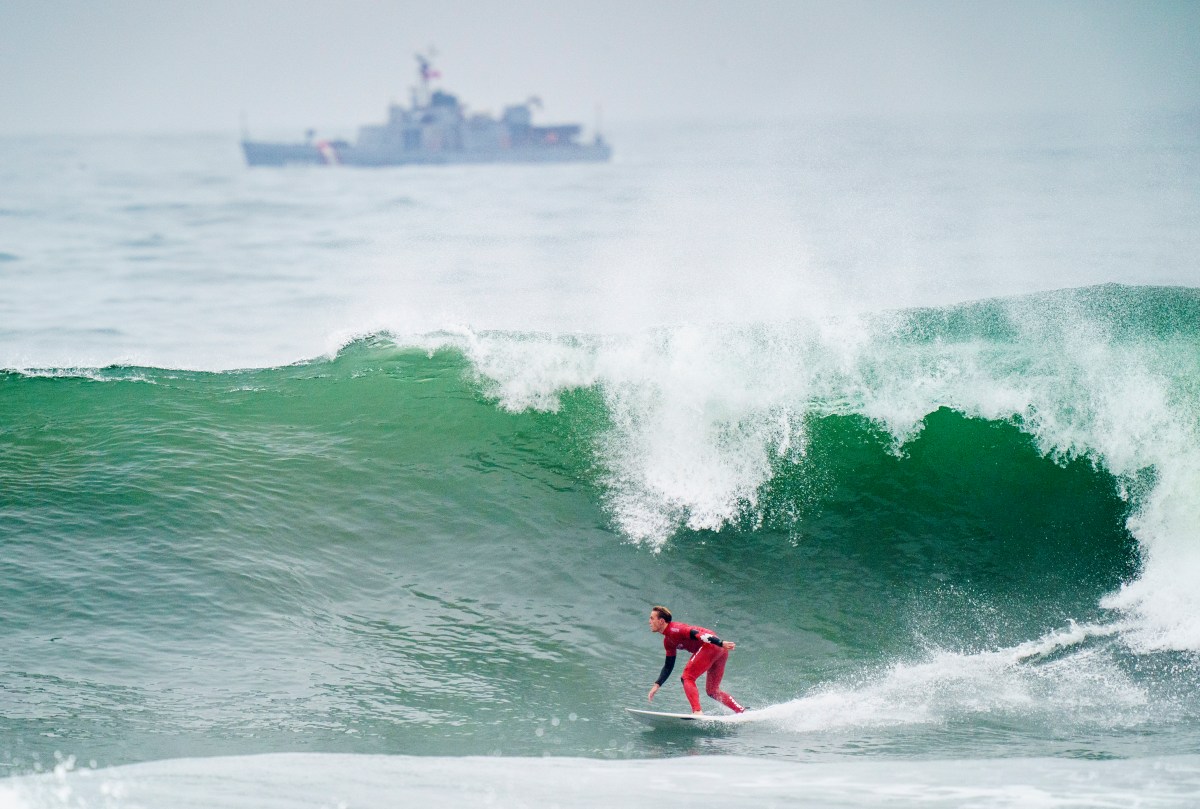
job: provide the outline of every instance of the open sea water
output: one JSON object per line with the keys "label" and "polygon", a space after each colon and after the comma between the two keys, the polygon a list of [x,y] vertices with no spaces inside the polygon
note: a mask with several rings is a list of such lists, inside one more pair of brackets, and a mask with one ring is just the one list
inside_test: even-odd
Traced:
{"label": "open sea water", "polygon": [[[739,125],[663,124],[613,127],[614,162],[603,165],[246,169],[233,135],[6,138],[0,185],[0,807],[683,806],[699,794],[728,806],[1196,806],[1200,789],[1200,117],[1151,113],[1127,117],[802,120]],[[736,642],[724,687],[753,710],[710,731],[653,731],[631,720],[663,660],[645,615],[658,602]],[[653,706],[687,709],[674,677]]]}

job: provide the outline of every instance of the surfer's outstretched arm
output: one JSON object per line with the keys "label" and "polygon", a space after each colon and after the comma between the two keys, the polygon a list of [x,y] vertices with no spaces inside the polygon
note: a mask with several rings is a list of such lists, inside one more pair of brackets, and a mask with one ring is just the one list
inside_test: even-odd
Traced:
{"label": "surfer's outstretched arm", "polygon": [[662,685],[670,675],[675,664],[676,655],[666,655],[664,664],[656,681],[651,688],[647,700],[652,701],[655,695]]}

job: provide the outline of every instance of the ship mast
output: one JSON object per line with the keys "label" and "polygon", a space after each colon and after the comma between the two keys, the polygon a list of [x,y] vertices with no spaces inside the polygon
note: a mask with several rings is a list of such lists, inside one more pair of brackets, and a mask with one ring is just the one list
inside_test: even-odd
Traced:
{"label": "ship mast", "polygon": [[417,100],[421,106],[428,106],[431,100],[430,81],[435,78],[440,78],[441,73],[432,66],[432,59],[436,53],[430,47],[428,55],[419,53],[415,55],[418,63],[418,74],[420,82],[420,92]]}

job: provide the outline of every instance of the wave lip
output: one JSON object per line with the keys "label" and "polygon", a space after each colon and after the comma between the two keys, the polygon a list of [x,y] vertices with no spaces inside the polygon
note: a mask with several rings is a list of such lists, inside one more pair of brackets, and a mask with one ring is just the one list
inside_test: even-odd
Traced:
{"label": "wave lip", "polygon": [[487,393],[508,410],[556,411],[563,394],[589,388],[603,397],[609,425],[595,443],[605,470],[606,505],[623,535],[658,549],[680,531],[716,531],[764,518],[761,496],[766,484],[803,464],[811,419],[834,415],[861,415],[888,435],[902,457],[932,414],[945,408],[975,419],[1013,424],[1030,436],[1041,454],[1059,463],[1081,458],[1114,476],[1132,511],[1127,526],[1141,548],[1142,572],[1102,605],[1139,618],[1126,639],[1141,650],[1200,648],[1200,289],[1104,286],[938,308],[778,325],[687,326],[623,336],[566,338],[466,331],[432,340],[465,353]]}

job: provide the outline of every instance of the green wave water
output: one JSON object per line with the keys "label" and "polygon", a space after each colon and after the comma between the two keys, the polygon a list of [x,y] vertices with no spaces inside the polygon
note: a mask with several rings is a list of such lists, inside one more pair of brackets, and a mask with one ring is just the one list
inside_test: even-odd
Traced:
{"label": "green wave water", "polygon": [[[1101,757],[1193,751],[1198,717],[1197,510],[1200,506],[1200,290],[1103,287],[840,322],[689,328],[607,337],[504,333],[365,336],[328,357],[285,367],[214,373],[126,367],[10,371],[0,377],[0,598],[5,656],[0,672],[0,735],[5,771],[23,773],[66,753],[107,765],[182,756],[286,752],[643,757],[694,751],[820,760],[873,753],[922,758],[1059,755]],[[661,661],[661,647],[643,626],[652,602],[739,641],[725,685],[755,710],[743,733],[701,738],[662,738],[631,731],[619,708],[641,703]],[[683,695],[667,687],[655,705],[680,710]]]}

